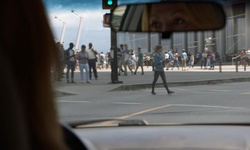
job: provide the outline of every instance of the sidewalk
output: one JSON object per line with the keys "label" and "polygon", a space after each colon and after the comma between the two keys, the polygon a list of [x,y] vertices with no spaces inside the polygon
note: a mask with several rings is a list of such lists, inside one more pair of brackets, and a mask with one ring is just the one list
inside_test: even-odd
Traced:
{"label": "sidewalk", "polygon": [[[65,78],[62,79],[62,81],[55,81],[54,83],[56,91],[60,91],[62,93],[79,94],[86,93],[90,94],[107,92],[119,90],[136,90],[148,88],[151,88],[151,84],[153,80],[153,75],[154,73],[151,66],[148,67],[144,66],[144,75],[141,75],[140,67],[137,72],[137,75],[132,75],[129,71],[127,76],[122,75],[118,77],[119,81],[123,81],[123,84],[110,84],[111,80],[111,73],[110,69],[106,70],[98,70],[98,80],[91,80],[91,83],[86,83],[82,84],[80,79],[80,75],[79,71],[75,71],[75,78],[76,84],[67,84]],[[186,71],[182,71],[181,66],[179,70],[176,67],[172,70],[165,70],[166,79],[170,87],[173,86],[179,86],[209,84],[223,83],[238,82],[250,82],[250,66],[246,66],[246,71],[244,71],[244,67],[240,66],[239,65],[238,72],[236,72],[235,66],[229,65],[222,65],[222,72],[219,72],[219,67],[216,65],[215,70],[201,69],[200,66],[195,66],[194,68],[190,68]],[[162,81],[159,76],[157,87],[162,87]]]}

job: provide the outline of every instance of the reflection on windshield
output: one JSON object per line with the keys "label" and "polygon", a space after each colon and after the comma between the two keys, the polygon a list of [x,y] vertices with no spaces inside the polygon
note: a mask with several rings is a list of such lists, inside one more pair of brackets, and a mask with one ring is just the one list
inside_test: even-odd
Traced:
{"label": "reflection on windshield", "polygon": [[145,6],[142,17],[142,31],[164,32],[173,31],[181,31],[196,30],[213,29],[221,27],[223,24],[222,18],[223,18],[222,14],[218,10],[217,5],[214,5],[206,3],[207,4],[201,3],[166,3],[164,4],[159,3],[155,4],[145,5]]}
{"label": "reflection on windshield", "polygon": [[120,26],[121,26],[121,21],[124,14],[126,10],[127,6],[125,5],[120,7],[119,7],[116,9],[115,10],[113,13],[112,20],[111,24],[112,24],[115,31],[118,31]]}

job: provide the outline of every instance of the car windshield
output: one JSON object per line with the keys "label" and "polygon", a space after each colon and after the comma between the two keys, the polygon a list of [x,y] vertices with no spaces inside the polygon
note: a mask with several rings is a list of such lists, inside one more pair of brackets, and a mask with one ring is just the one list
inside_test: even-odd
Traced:
{"label": "car windshield", "polygon": [[[102,0],[43,0],[46,7],[51,28],[56,43],[62,54],[61,58],[62,70],[53,72],[53,82],[56,95],[56,103],[59,117],[61,121],[80,121],[110,119],[134,119],[145,120],[150,124],[172,124],[195,123],[250,123],[250,88],[249,84],[250,76],[250,15],[250,1],[242,0],[229,0],[217,1],[222,5],[226,15],[226,26],[219,30],[176,32],[172,33],[170,38],[162,39],[162,34],[154,32],[114,32],[109,26],[110,14],[110,9],[102,9]],[[117,0],[118,5],[154,2],[160,2],[151,0]],[[114,125],[114,121],[99,122],[99,125]],[[154,22],[153,27],[157,27],[160,25]],[[176,22],[183,23],[183,19]]]}

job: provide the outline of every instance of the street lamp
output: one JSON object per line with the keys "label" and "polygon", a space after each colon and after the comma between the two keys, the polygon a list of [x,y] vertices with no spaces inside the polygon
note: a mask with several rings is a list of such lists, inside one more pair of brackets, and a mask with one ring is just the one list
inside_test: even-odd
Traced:
{"label": "street lamp", "polygon": [[64,39],[65,29],[66,25],[65,27],[66,23],[65,22],[61,20],[56,16],[55,15],[55,19],[62,23],[63,23],[63,27],[61,32],[60,43],[62,44]]}
{"label": "street lamp", "polygon": [[78,49],[79,41],[81,36],[82,22],[82,16],[81,16],[73,10],[71,10],[71,12],[80,18],[79,28],[78,29],[78,33],[75,45],[75,49]]}

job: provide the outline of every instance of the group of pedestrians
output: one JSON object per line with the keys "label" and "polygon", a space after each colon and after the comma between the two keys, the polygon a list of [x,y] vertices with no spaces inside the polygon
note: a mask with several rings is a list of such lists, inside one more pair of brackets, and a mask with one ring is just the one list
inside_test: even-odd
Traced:
{"label": "group of pedestrians", "polygon": [[[102,52],[98,54],[98,53],[93,47],[92,43],[89,43],[88,48],[84,45],[81,46],[81,51],[77,52],[73,49],[75,45],[72,43],[70,43],[68,48],[65,50],[62,43],[61,45],[59,41],[57,44],[61,52],[61,66],[60,71],[56,71],[56,80],[61,81],[61,78],[65,78],[63,75],[66,75],[66,78],[67,83],[76,83],[74,79],[75,74],[76,66],[78,66],[80,72],[81,78],[81,82],[84,83],[91,83],[92,77],[92,72],[95,79],[96,81],[98,78],[97,68],[102,69],[104,68],[104,64],[106,63],[106,70],[110,64],[111,60],[112,59],[113,59],[111,52],[108,52],[106,55]],[[129,50],[127,44],[121,44],[119,49],[118,50],[118,67],[119,75],[120,75],[122,71],[126,77],[128,74],[128,70],[130,71],[132,75],[136,75],[139,68],[140,66],[141,70],[141,75],[144,75],[143,64],[143,55],[139,46],[138,49],[137,58],[134,50]],[[64,74],[64,72],[65,67],[66,68],[66,72]]]}
{"label": "group of pedestrians", "polygon": [[194,55],[192,53],[188,54],[187,54],[185,50],[183,49],[180,55],[179,54],[177,50],[178,49],[174,50],[169,50],[165,52],[165,57],[166,61],[165,64],[166,70],[169,70],[171,68],[172,71],[174,68],[175,67],[177,67],[179,71],[180,66],[182,69],[182,71],[186,71],[188,70],[187,67],[192,68],[190,67],[194,67]]}
{"label": "group of pedestrians", "polygon": [[[97,54],[98,54],[96,50],[94,50],[92,43],[89,43],[89,46],[87,50],[85,45],[81,45],[81,51],[76,54],[73,48],[74,48],[74,44],[70,42],[68,49],[64,50],[62,44],[58,43],[57,43],[61,51],[62,57],[62,69],[61,69],[59,74],[63,74],[63,71],[66,64],[66,77],[67,83],[76,83],[74,80],[74,74],[76,62],[78,60],[82,83],[91,83],[92,76],[91,71],[92,73],[91,68],[93,70],[94,76],[96,80],[98,79],[97,70],[96,71],[97,58]],[[143,66],[143,55],[139,46],[137,52],[137,57],[135,57],[135,55],[134,50],[128,50],[128,48],[126,44],[123,46],[121,43],[118,55],[118,67],[119,71],[123,71],[125,76],[126,74],[127,76],[127,67],[128,67],[132,74],[136,75],[138,68],[141,67],[141,75],[145,74],[144,73]],[[159,45],[155,47],[154,60],[154,78],[152,84],[152,89],[151,93],[152,95],[156,95],[155,89],[155,85],[157,81],[159,76],[161,77],[164,86],[167,91],[168,94],[173,94],[174,92],[169,89],[166,81],[164,69],[165,65],[164,65],[167,60],[161,54],[162,50],[162,46]],[[135,72],[132,71],[131,66],[132,61],[136,62]],[[84,69],[86,74],[85,76],[84,74]]]}
{"label": "group of pedestrians", "polygon": [[249,66],[250,66],[250,48],[247,50],[241,50],[239,53],[240,58],[239,63],[239,65],[246,66],[244,65]]}
{"label": "group of pedestrians", "polygon": [[[132,75],[136,75],[138,68],[141,67],[141,71],[142,71],[141,75],[144,75],[143,64],[143,54],[141,53],[141,49],[142,48],[138,47],[137,52],[137,58],[135,52],[135,51],[131,49],[131,50],[128,49],[128,45],[126,44],[121,44],[119,49],[118,47],[117,57],[118,69],[118,75],[121,75],[122,71],[126,77],[128,74],[128,68]],[[133,70],[133,69],[135,69],[134,73]]]}
{"label": "group of pedestrians", "polygon": [[[187,54],[184,48],[179,55],[177,48],[176,50],[168,50],[163,56],[163,49],[161,45],[157,45],[154,49],[154,52],[152,56],[153,61],[152,68],[153,66],[154,76],[152,86],[151,94],[156,95],[155,89],[155,85],[160,75],[163,82],[163,84],[168,94],[173,94],[174,92],[169,89],[166,79],[164,69],[168,70],[171,68],[172,71],[174,67],[180,68],[184,71],[188,70],[187,67],[193,67],[195,59],[198,59],[200,62],[200,67],[207,69],[214,70],[216,59],[216,53],[211,51],[205,51],[201,54],[195,58],[194,54]],[[74,44],[72,43],[69,44],[69,48],[65,50],[63,49],[63,45],[59,43],[58,46],[63,54],[62,57],[62,68],[59,74],[63,74],[63,70],[66,64],[66,77],[67,83],[75,83],[74,78],[74,73],[75,69],[76,61],[78,61],[81,78],[82,83],[91,83],[92,75],[92,71],[96,80],[98,79],[97,68],[96,64],[99,57],[99,62],[102,66],[105,60],[109,59],[110,60],[114,58],[110,52],[105,55],[101,51],[100,55],[93,47],[92,43],[89,43],[88,48],[84,45],[81,46],[81,50],[79,53],[75,54],[74,48]],[[139,68],[141,69],[141,75],[144,75],[143,65],[145,62],[145,55],[141,52],[141,48],[139,46],[136,52],[131,49],[129,50],[127,44],[121,44],[117,50],[118,72],[119,74],[123,73],[126,77],[128,74],[128,69],[132,75],[136,75]],[[246,56],[246,52],[242,54],[242,58]],[[85,75],[83,74],[85,69]]]}
{"label": "group of pedestrians", "polygon": [[216,54],[214,52],[210,51],[204,51],[202,54],[200,61],[201,68],[212,70],[214,70],[214,68],[216,60]]}
{"label": "group of pedestrians", "polygon": [[200,61],[200,64],[201,68],[209,69],[210,70],[214,70],[216,59],[216,53],[212,51],[205,51],[201,54],[200,54],[195,58],[194,54],[192,53],[185,53],[187,52],[183,49],[181,53],[179,54],[177,50],[170,50],[166,52],[165,53],[165,59],[167,60],[165,64],[166,70],[168,70],[171,68],[172,71],[175,67],[177,67],[179,71],[180,66],[182,69],[182,71],[187,71],[189,67],[190,69],[191,67],[193,68],[195,63],[195,59],[197,59],[196,62]]}
{"label": "group of pedestrians", "polygon": [[[81,78],[81,82],[84,83],[91,83],[92,76],[92,72],[93,72],[95,80],[99,79],[98,78],[98,76],[96,68],[97,57],[96,55],[98,54],[96,50],[94,50],[92,43],[89,43],[88,48],[88,50],[85,45],[82,45],[81,47],[81,51],[76,54],[74,49],[74,44],[72,43],[70,43],[68,49],[61,51],[64,55],[64,62],[66,65],[66,77],[67,83],[76,83],[74,79],[74,75],[76,63],[78,62]],[[62,68],[64,69],[64,65]],[[85,74],[84,76],[84,72],[85,70]]]}

